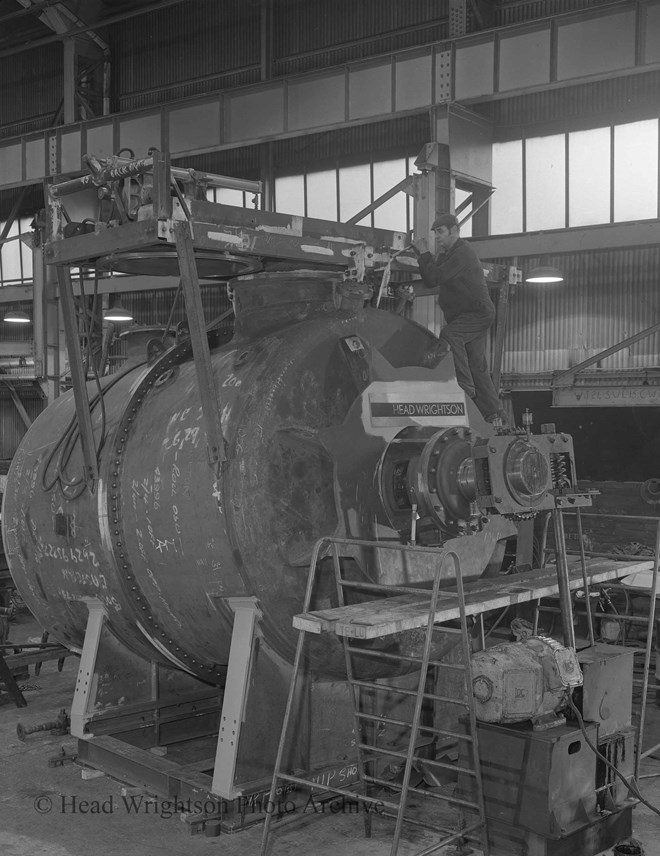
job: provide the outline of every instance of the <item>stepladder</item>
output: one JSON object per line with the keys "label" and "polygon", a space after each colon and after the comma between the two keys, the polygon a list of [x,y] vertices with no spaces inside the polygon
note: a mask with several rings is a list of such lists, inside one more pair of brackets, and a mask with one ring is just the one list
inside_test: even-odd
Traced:
{"label": "stepladder", "polygon": [[[349,801],[361,807],[365,835],[371,838],[375,818],[384,853],[396,856],[410,829],[414,836],[417,856],[439,852],[468,853],[472,844],[489,856],[485,808],[479,756],[477,725],[472,695],[471,642],[459,556],[449,549],[326,537],[317,543],[311,562],[303,609],[292,621],[299,634],[271,790],[270,804],[283,786],[309,792],[312,799]],[[343,647],[346,680],[352,698],[356,783],[349,785],[320,785],[314,770],[289,770],[283,762],[290,744],[297,683],[304,676],[306,644],[323,633],[333,635]],[[424,583],[384,584],[344,572],[343,554],[356,549],[398,552],[404,564],[413,552],[431,568]],[[322,555],[332,558],[337,607],[311,610]],[[274,816],[268,813],[264,825],[261,854],[275,854]]]}

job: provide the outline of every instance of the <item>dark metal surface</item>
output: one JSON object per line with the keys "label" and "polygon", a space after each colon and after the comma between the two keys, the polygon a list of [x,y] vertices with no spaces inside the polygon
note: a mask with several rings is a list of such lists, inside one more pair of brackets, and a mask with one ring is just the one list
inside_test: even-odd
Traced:
{"label": "dark metal surface", "polygon": [[[329,287],[327,300],[299,307],[300,321],[277,326],[279,307],[266,305],[262,312],[275,316],[275,328],[249,338],[246,333],[211,354],[228,457],[219,478],[209,465],[195,370],[185,346],[166,353],[157,363],[103,379],[105,418],[97,402],[90,415],[97,449],[100,445],[98,495],[69,499],[55,478],[54,439],[65,433],[73,415],[72,395],[63,396],[35,423],[14,460],[8,486],[3,523],[9,565],[27,604],[56,638],[74,648],[81,646],[87,614],[79,599],[97,596],[106,607],[112,632],[135,651],[166,664],[177,665],[211,683],[223,683],[233,618],[225,599],[248,594],[258,597],[265,614],[263,628],[267,643],[286,655],[292,650],[291,618],[301,603],[304,574],[316,539],[339,530],[351,536],[369,535],[379,498],[370,481],[359,474],[373,473],[386,441],[364,431],[361,394],[352,365],[342,355],[342,340],[357,336],[365,348],[371,381],[410,381],[443,377],[442,371],[415,368],[432,334],[402,317],[373,310],[357,313],[336,310]],[[70,475],[82,467],[79,444],[74,443],[67,466]],[[319,663],[329,660],[326,650],[319,650]]]}
{"label": "dark metal surface", "polygon": [[[131,252],[119,252],[111,254],[98,260],[98,269],[140,275],[177,276],[179,271],[178,260],[175,250],[171,249],[150,248],[141,251]],[[224,253],[200,252],[195,254],[199,275],[204,278],[224,278],[249,273],[261,266],[252,264],[247,259],[243,259]]]}

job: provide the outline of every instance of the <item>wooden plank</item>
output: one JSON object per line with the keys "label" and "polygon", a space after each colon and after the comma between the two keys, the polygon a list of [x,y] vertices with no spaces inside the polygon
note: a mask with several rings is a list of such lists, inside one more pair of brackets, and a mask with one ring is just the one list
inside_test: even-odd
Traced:
{"label": "wooden plank", "polygon": [[[421,595],[402,595],[354,605],[305,613],[294,616],[293,625],[295,629],[316,633],[331,632],[348,638],[373,639],[399,632],[424,627],[428,620],[430,593],[428,597]],[[465,602],[467,615],[474,615],[508,606],[559,594],[555,567],[503,577],[489,578],[465,584]],[[586,563],[588,580],[593,585],[624,577],[635,572],[652,568],[653,563],[648,560],[633,563],[599,559],[588,559]],[[460,618],[460,613],[457,595],[443,590],[441,603],[436,611],[435,622],[441,623]],[[569,565],[569,586],[572,591],[583,586],[580,562]]]}
{"label": "wooden plank", "polygon": [[386,622],[390,613],[396,617],[397,609],[411,609],[416,607],[427,612],[430,601],[430,596],[416,594],[412,595],[401,595],[393,597],[384,597],[378,600],[352,605],[315,611],[294,616],[293,625],[295,629],[316,633],[329,632],[334,632],[338,623],[345,623],[355,620],[366,620],[370,617],[376,615]]}

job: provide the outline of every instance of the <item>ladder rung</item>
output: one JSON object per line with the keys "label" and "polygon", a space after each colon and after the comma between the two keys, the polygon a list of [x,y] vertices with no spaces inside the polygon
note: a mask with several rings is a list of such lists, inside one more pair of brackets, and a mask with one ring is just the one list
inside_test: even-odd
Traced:
{"label": "ladder rung", "polygon": [[318,789],[321,793],[326,792],[334,793],[348,797],[354,800],[380,805],[391,809],[397,811],[400,805],[395,802],[376,797],[372,797],[344,788],[326,785],[321,785],[317,782],[299,777],[290,774],[278,773],[276,777],[279,780],[285,781],[303,786],[312,790]]}
{"label": "ladder rung", "polygon": [[[382,723],[411,728],[412,723],[383,716],[358,712],[354,712],[358,718],[378,723]],[[441,736],[453,737],[467,741],[472,743],[473,739],[472,736],[446,730],[434,728],[420,724],[417,730]]]}
{"label": "ladder rung", "polygon": [[[421,663],[422,659],[419,657],[413,657],[401,654],[394,654],[377,650],[356,647],[346,643],[347,650],[351,653],[374,658],[400,662]],[[462,664],[445,663],[438,660],[429,660],[429,667],[434,667],[452,669],[464,671],[466,667]]]}
{"label": "ladder rung", "polygon": [[[415,697],[418,695],[418,691],[394,686],[377,684],[372,682],[354,679],[349,679],[349,683],[355,686],[387,692],[395,692],[404,695]],[[465,700],[460,700],[429,693],[423,693],[423,698],[428,699],[445,702],[445,703],[458,705],[469,708],[469,703]]]}
{"label": "ladder rung", "polygon": [[470,703],[463,699],[456,699],[449,697],[442,696],[435,694],[429,693],[425,693],[424,698],[442,702],[450,704],[458,705],[469,709]]}
{"label": "ladder rung", "polygon": [[[413,761],[419,762],[445,769],[473,776],[477,773],[469,768],[460,767],[456,765],[425,758],[413,754]],[[400,758],[406,760],[408,754],[395,750],[390,750],[383,747],[377,747],[372,744],[358,743],[358,747],[369,752]],[[365,763],[371,763],[377,759],[365,759]]]}
{"label": "ladder rung", "polygon": [[[441,794],[436,792],[424,791],[417,789],[410,789],[408,793],[411,793],[428,796],[429,798],[452,803],[477,811],[479,811],[479,805],[475,803],[450,795]],[[382,779],[377,777],[365,775],[362,780],[371,784],[376,784],[394,790],[400,793],[402,789],[398,783]],[[396,803],[394,808],[399,809]]]}

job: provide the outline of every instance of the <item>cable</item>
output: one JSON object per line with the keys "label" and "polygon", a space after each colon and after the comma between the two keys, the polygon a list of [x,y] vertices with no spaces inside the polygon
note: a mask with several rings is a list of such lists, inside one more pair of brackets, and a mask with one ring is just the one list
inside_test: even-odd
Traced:
{"label": "cable", "polygon": [[[77,414],[74,413],[60,438],[48,455],[42,474],[41,482],[43,491],[50,491],[58,482],[66,499],[75,499],[84,492],[85,484],[82,476],[71,480],[66,478],[65,471],[79,436]],[[146,359],[140,363],[131,365],[127,368],[113,375],[102,390],[90,402],[90,412],[92,412],[103,396],[127,374],[142,365],[146,364]],[[50,481],[47,481],[47,474],[56,456],[58,456],[54,474]],[[79,488],[73,495],[67,488]]]}
{"label": "cable", "polygon": [[644,798],[638,788],[633,777],[629,782],[613,764],[598,751],[597,747],[593,745],[587,733],[582,716],[575,704],[570,694],[568,698],[568,703],[576,718],[580,729],[587,744],[592,751],[623,783],[630,793],[651,811],[660,816],[660,810],[653,805]]}
{"label": "cable", "polygon": [[[83,476],[67,477],[66,470],[80,435],[77,417],[75,412],[64,431],[55,445],[51,450],[46,460],[41,479],[42,489],[47,492],[59,484],[63,494],[69,500],[75,500],[85,491],[87,484]],[[147,364],[147,360],[132,364],[128,369],[118,372],[103,386],[92,356],[91,338],[93,331],[93,324],[98,292],[98,273],[95,269],[94,289],[91,325],[86,316],[82,317],[87,339],[87,364],[91,369],[98,392],[89,402],[91,415],[98,403],[101,408],[101,434],[99,443],[95,450],[97,462],[106,440],[107,418],[105,404],[105,394],[128,373],[138,367]],[[160,342],[164,341],[171,324],[176,306],[183,284],[179,281],[163,337]],[[207,333],[235,312],[232,307],[209,322],[206,326]],[[53,476],[48,481],[48,473],[56,457]],[[81,268],[81,294],[84,294]]]}
{"label": "cable", "polygon": [[[80,434],[77,416],[74,414],[67,427],[48,457],[42,475],[42,488],[49,492],[58,482],[64,496],[70,500],[78,498],[88,486],[84,476],[68,477],[66,471]],[[90,323],[84,303],[84,274],[81,266],[80,271],[80,284],[83,306],[81,314],[86,340],[86,367],[90,370],[97,389],[97,394],[90,402],[90,415],[99,402],[101,409],[101,425],[99,442],[94,451],[97,462],[106,439],[107,418],[103,390],[97,368],[93,358],[92,338],[98,299],[98,270],[94,274],[94,286]],[[59,453],[54,477],[47,484],[46,475],[59,449]],[[113,385],[115,381],[107,384],[106,389]]]}

